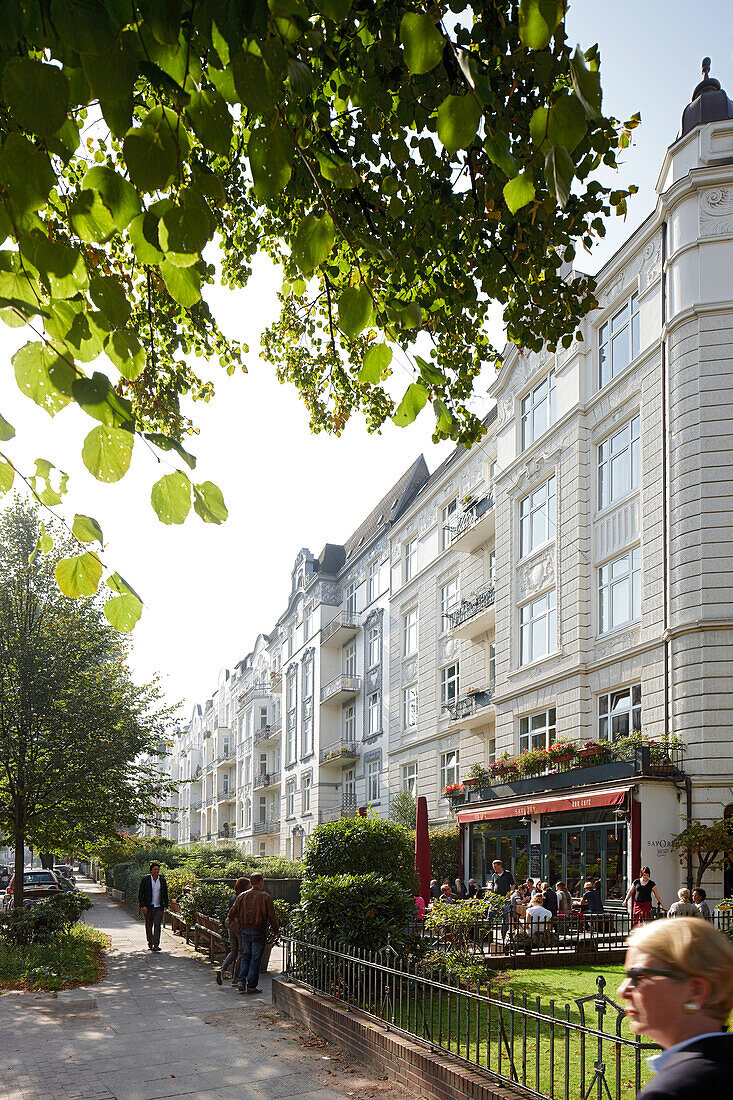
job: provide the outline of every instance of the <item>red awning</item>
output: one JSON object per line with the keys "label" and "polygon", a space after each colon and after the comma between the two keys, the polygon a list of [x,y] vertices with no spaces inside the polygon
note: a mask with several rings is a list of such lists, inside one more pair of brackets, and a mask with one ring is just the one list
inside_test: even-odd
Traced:
{"label": "red awning", "polygon": [[563,796],[548,796],[537,798],[526,798],[522,800],[508,803],[496,803],[458,810],[458,820],[461,824],[487,820],[537,815],[543,813],[547,813],[587,809],[602,806],[610,806],[619,805],[624,799],[631,787],[627,786],[622,788],[605,789]]}

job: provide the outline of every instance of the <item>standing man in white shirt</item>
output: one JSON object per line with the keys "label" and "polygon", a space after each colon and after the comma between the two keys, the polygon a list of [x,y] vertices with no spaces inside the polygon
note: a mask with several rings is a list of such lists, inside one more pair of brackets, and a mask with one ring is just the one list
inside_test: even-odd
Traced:
{"label": "standing man in white shirt", "polygon": [[145,918],[146,934],[149,950],[156,952],[160,952],[160,932],[164,912],[169,903],[168,889],[165,876],[160,873],[160,864],[153,862],[150,866],[150,874],[141,879],[139,890],[139,903],[140,909]]}

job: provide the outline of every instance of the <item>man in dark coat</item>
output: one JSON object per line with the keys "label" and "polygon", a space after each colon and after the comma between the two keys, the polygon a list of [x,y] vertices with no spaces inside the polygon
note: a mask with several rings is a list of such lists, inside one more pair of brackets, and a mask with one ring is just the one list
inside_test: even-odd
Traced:
{"label": "man in dark coat", "polygon": [[145,919],[146,934],[149,950],[156,952],[160,952],[160,934],[162,921],[165,909],[169,906],[168,888],[165,876],[160,873],[160,865],[155,862],[150,865],[150,874],[142,878],[139,887],[139,907]]}

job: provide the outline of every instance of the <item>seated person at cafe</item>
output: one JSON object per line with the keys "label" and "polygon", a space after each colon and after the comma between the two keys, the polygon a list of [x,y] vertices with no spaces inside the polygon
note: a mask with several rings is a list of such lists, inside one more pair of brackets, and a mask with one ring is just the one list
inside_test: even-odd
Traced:
{"label": "seated person at cafe", "polygon": [[542,895],[536,892],[532,897],[526,913],[525,922],[527,929],[533,933],[544,931],[552,921],[553,915],[549,909],[545,908]]}
{"label": "seated person at cafe", "polygon": [[581,912],[585,914],[603,913],[603,906],[600,893],[593,884],[592,882],[588,881],[584,885],[580,906]]}

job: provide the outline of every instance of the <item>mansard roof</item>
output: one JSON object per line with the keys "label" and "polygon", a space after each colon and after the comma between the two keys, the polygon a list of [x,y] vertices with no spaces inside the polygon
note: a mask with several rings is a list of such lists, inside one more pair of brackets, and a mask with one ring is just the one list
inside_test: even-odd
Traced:
{"label": "mansard roof", "polygon": [[345,560],[349,561],[383,529],[387,529],[402,513],[429,478],[429,471],[422,453],[402,475],[363,521],[344,545]]}

